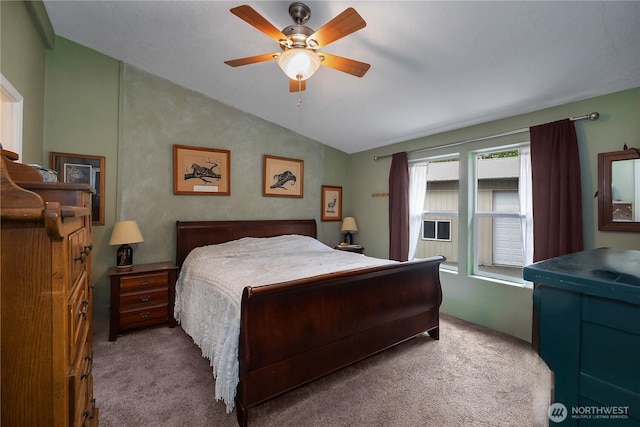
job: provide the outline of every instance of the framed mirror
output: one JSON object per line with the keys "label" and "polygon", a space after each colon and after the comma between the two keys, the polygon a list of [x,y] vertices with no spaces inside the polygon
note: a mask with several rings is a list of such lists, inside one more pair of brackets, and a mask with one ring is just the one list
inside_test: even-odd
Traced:
{"label": "framed mirror", "polygon": [[634,148],[621,151],[602,153],[598,153],[598,227],[600,231],[629,231],[640,232],[640,151]]}

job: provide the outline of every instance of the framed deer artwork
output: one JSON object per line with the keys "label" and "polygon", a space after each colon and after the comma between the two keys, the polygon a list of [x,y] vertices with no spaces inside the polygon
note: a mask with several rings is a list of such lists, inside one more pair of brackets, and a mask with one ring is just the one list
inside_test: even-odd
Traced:
{"label": "framed deer artwork", "polygon": [[264,155],[263,160],[263,183],[262,192],[263,196],[280,197],[290,197],[303,198],[304,161],[302,160],[274,156],[268,155]]}
{"label": "framed deer artwork", "polygon": [[322,186],[321,193],[321,204],[322,208],[321,213],[321,221],[342,221],[342,187],[330,186]]}
{"label": "framed deer artwork", "polygon": [[174,194],[179,195],[230,195],[230,180],[231,174],[230,150],[180,145],[174,145]]}

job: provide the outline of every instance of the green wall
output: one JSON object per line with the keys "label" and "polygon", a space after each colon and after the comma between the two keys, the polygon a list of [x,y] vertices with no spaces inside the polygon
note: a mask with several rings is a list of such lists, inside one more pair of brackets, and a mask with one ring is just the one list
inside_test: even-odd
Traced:
{"label": "green wall", "polygon": [[20,160],[24,163],[49,164],[44,157],[43,144],[43,132],[45,76],[45,42],[41,36],[38,23],[33,20],[29,11],[23,2],[17,1],[0,1],[0,70],[2,74],[15,88],[23,97],[23,154]]}
{"label": "green wall", "polygon": [[[344,152],[325,145],[324,148],[324,174],[323,185],[343,187],[342,197],[343,201],[342,212],[343,217],[352,215],[351,210],[348,175],[348,157]],[[324,242],[329,245],[333,246],[343,240],[343,235],[340,231],[341,221],[326,221],[319,223],[323,233]]]}
{"label": "green wall", "polygon": [[[320,225],[320,189],[324,179],[324,156],[326,152],[322,144],[243,112],[130,66],[125,66],[123,78],[123,99],[122,134],[119,151],[119,218],[137,222],[146,241],[134,248],[135,263],[175,259],[175,220],[207,220],[315,218],[319,225],[318,232],[321,241],[324,237],[324,227]],[[201,195],[173,195],[173,148],[174,144],[231,150],[231,194],[227,196]],[[303,198],[262,197],[262,176],[263,158],[265,154],[304,160],[304,181]],[[342,162],[346,164],[346,154],[331,152],[331,158],[343,158]]]}
{"label": "green wall", "polygon": [[105,156],[105,170],[102,175],[105,180],[105,192],[102,196],[105,206],[105,225],[96,225],[92,226],[93,246],[93,281],[95,285],[94,307],[98,315],[106,313],[109,301],[107,268],[114,265],[115,254],[108,245],[111,230],[116,217],[116,196],[119,113],[120,62],[114,59],[58,36],[56,40],[56,49],[46,53],[45,142],[45,161],[48,165],[49,152],[59,152],[101,156]]}
{"label": "green wall", "polygon": [[[349,156],[349,188],[352,213],[356,216],[360,230],[358,241],[366,247],[369,256],[388,257],[388,197],[373,198],[371,194],[386,192],[388,188],[388,177],[391,159],[387,157],[374,162],[373,157],[487,136],[574,116],[579,116],[595,111],[600,112],[600,119],[592,122],[584,120],[575,122],[579,143],[582,181],[585,248],[608,247],[626,249],[640,249],[640,240],[637,233],[601,232],[597,230],[597,201],[594,197],[597,186],[597,154],[601,152],[622,150],[624,143],[636,147],[640,145],[640,88],[625,91],[530,113],[409,141],[355,154]],[[444,296],[442,308],[443,312],[508,333],[526,340],[531,339],[531,314],[532,310],[531,289],[469,276],[467,270],[472,257],[462,249],[460,255],[458,274],[443,272],[441,276]],[[471,149],[520,142],[528,140],[528,132],[520,135],[456,147],[463,161]],[[460,203],[461,224],[466,224],[462,217],[469,209],[468,203]],[[460,180],[461,189],[469,186],[469,177],[462,173]],[[460,246],[466,248],[467,232],[460,232]],[[422,156],[443,154],[449,152],[440,148]],[[416,153],[409,158],[417,158]]]}

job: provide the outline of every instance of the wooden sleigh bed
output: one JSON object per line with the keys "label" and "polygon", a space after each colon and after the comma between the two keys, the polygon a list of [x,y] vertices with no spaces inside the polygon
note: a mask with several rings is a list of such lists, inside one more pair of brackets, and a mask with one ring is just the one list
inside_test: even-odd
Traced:
{"label": "wooden sleigh bed", "polygon": [[[425,332],[435,339],[439,339],[439,309],[442,299],[438,267],[445,257],[439,256],[426,260],[334,273],[270,285],[244,288],[241,303],[240,335],[238,345],[239,377],[235,400],[238,422],[243,427],[247,425],[251,407],[340,369]],[[177,222],[177,263],[180,268],[190,251],[198,247],[226,242],[244,237],[268,237],[292,234],[316,237],[316,220],[268,220],[264,221],[201,221]]]}

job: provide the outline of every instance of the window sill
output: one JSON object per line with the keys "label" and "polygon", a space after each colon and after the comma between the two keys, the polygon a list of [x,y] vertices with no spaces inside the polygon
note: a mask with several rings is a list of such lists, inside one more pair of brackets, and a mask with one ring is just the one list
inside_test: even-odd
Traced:
{"label": "window sill", "polygon": [[518,282],[511,281],[502,279],[484,276],[478,275],[470,275],[469,277],[477,280],[481,280],[515,287],[520,288],[529,289],[533,289],[533,283],[528,281]]}

